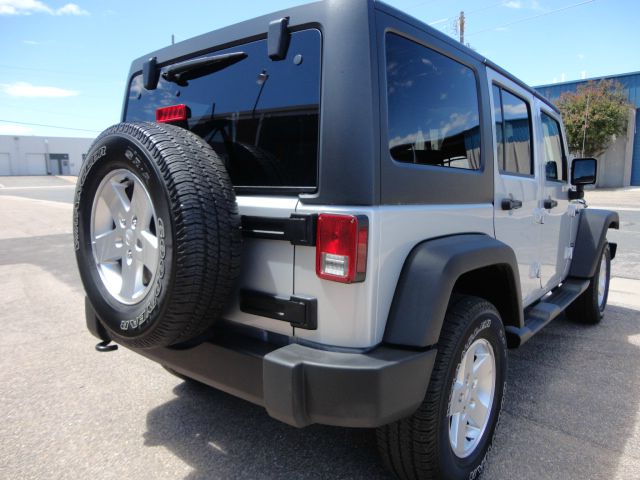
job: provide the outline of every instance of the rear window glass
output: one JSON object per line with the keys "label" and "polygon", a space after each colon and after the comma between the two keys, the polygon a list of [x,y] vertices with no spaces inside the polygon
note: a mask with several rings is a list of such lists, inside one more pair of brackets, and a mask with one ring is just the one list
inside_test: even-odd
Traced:
{"label": "rear window glass", "polygon": [[479,109],[476,78],[472,69],[435,51],[394,34],[386,34],[389,149],[394,160],[408,163],[475,170],[481,167]]}
{"label": "rear window glass", "polygon": [[144,89],[142,75],[135,76],[131,82],[125,117],[127,121],[155,121],[155,112],[158,107],[180,104],[188,105],[190,112],[187,127],[208,142],[223,159],[234,185],[239,189],[276,189],[300,191],[315,191],[317,179],[320,82],[320,60],[321,38],[319,31],[315,29],[292,33],[287,58],[279,62],[270,60],[267,54],[267,40],[261,40],[206,54],[208,56],[243,51],[248,57],[223,69],[199,78],[188,80],[188,85],[181,86],[160,78],[157,89],[150,91]]}

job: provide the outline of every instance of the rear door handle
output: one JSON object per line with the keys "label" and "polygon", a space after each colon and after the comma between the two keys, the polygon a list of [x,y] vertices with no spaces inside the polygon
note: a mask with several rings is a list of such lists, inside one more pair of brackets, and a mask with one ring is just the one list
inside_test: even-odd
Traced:
{"label": "rear door handle", "polygon": [[551,209],[556,207],[557,205],[558,207],[558,203],[556,200],[549,198],[544,200],[543,205],[545,209]]}
{"label": "rear door handle", "polygon": [[522,201],[511,198],[504,198],[501,203],[501,206],[502,210],[513,210],[518,209],[522,207]]}

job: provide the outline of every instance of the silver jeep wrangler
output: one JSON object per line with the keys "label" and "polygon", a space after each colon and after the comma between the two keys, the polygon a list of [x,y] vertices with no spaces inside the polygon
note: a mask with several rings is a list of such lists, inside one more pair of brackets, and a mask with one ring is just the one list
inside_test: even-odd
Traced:
{"label": "silver jeep wrangler", "polygon": [[326,0],[247,21],[158,50],[132,62],[121,122],[105,131],[95,141],[80,172],[74,208],[74,238],[78,265],[86,293],[86,321],[102,352],[117,348],[113,341],[159,363],[178,376],[196,380],[263,406],[270,416],[299,428],[314,423],[354,427],[376,427],[382,459],[399,478],[471,478],[480,474],[499,417],[505,389],[508,348],[516,348],[563,312],[578,322],[597,323],[602,319],[616,245],[606,241],[607,228],[619,228],[617,213],[585,208],[582,187],[595,182],[595,159],[569,160],[560,113],[551,103],[498,66],[419,21],[375,0]]}

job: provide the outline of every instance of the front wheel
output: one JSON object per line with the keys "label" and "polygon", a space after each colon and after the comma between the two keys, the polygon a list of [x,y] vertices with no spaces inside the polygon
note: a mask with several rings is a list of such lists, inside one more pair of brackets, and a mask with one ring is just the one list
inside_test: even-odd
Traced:
{"label": "front wheel", "polygon": [[597,324],[602,320],[608,297],[611,272],[611,255],[608,243],[605,243],[594,277],[590,281],[589,285],[586,291],[571,304],[567,309],[567,316],[573,321],[586,324]]}
{"label": "front wheel", "polygon": [[499,313],[492,304],[480,298],[469,296],[456,296],[450,304],[440,336],[436,361],[424,401],[417,411],[410,417],[378,429],[378,446],[383,460],[391,471],[400,479],[466,479],[476,477],[481,471],[492,440],[501,409],[506,383],[507,347],[504,329]]}

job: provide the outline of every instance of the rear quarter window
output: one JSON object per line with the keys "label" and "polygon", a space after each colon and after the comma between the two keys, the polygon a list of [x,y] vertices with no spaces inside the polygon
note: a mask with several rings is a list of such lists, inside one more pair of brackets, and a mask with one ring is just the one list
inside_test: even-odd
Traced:
{"label": "rear quarter window", "polygon": [[386,33],[386,62],[389,136],[388,147],[392,158],[398,162],[473,170],[479,169],[481,164],[479,110],[476,77],[472,69],[440,53],[395,34]]}

